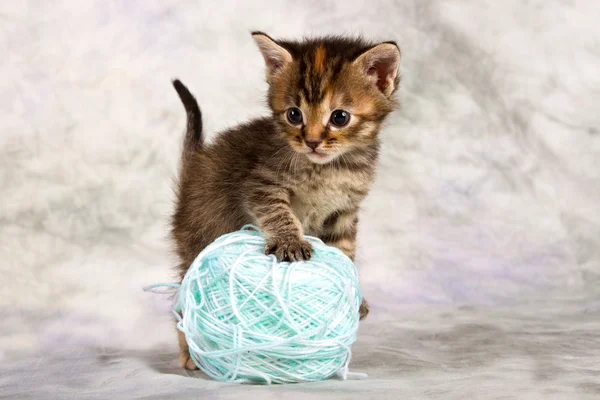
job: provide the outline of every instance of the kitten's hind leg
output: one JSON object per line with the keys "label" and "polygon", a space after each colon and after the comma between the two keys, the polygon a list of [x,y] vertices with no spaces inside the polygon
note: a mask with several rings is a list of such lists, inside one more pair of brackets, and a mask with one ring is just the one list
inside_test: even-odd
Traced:
{"label": "kitten's hind leg", "polygon": [[190,355],[188,346],[186,341],[185,336],[181,331],[177,330],[178,334],[179,349],[179,363],[180,367],[189,370],[197,370],[198,368],[192,359]]}
{"label": "kitten's hind leg", "polygon": [[362,320],[367,317],[367,316],[369,313],[369,307],[367,301],[363,298],[362,302],[359,308],[359,319]]}

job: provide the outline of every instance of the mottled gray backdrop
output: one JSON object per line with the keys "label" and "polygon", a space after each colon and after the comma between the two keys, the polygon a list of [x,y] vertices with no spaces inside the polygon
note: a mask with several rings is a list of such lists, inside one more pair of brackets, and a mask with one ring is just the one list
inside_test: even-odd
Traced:
{"label": "mottled gray backdrop", "polygon": [[[559,399],[600,398],[600,66],[600,4],[596,1],[466,1],[462,0],[400,1],[208,1],[58,0],[1,2],[0,9],[0,398],[38,399],[233,398],[342,399]],[[373,39],[396,40],[402,48],[402,109],[391,118],[383,134],[383,154],[377,182],[363,210],[357,262],[373,314],[361,327],[350,369],[370,375],[367,380],[267,387],[224,386],[198,374],[191,377],[176,368],[176,344],[167,297],[141,292],[142,285],[171,280],[174,260],[165,237],[185,115],[169,80],[176,76],[188,84],[201,102],[208,134],[266,112],[263,61],[248,32],[255,29],[285,38],[326,33],[362,33]]]}

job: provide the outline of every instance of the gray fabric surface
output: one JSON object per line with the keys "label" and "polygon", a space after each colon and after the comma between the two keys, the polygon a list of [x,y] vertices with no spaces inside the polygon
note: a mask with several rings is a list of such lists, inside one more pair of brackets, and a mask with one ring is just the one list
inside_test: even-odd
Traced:
{"label": "gray fabric surface", "polygon": [[[595,99],[600,95],[600,4],[592,1],[326,1],[220,2],[167,0],[155,2],[57,0],[52,2],[2,2],[0,15],[0,398],[39,399],[232,398],[341,399],[600,399],[600,113]],[[169,80],[177,75],[190,87],[200,101],[209,138],[216,131],[265,113],[263,60],[247,32],[255,28],[285,38],[325,33],[361,33],[380,40],[396,39],[402,49],[402,109],[393,115],[383,133],[383,154],[377,182],[362,212],[357,264],[372,314],[360,329],[350,370],[368,373],[368,379],[266,387],[221,384],[176,368],[176,339],[166,296],[141,292],[142,285],[172,280],[174,260],[165,237],[185,116]]]}

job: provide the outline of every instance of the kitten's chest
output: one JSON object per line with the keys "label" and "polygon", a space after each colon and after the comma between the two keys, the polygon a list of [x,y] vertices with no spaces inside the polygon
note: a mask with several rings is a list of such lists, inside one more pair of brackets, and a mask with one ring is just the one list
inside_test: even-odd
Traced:
{"label": "kitten's chest", "polygon": [[366,195],[370,185],[370,179],[365,176],[353,176],[342,171],[334,171],[311,176],[298,183],[291,200],[292,209],[302,224],[305,234],[312,235],[319,235],[325,220],[335,212],[357,208]]}

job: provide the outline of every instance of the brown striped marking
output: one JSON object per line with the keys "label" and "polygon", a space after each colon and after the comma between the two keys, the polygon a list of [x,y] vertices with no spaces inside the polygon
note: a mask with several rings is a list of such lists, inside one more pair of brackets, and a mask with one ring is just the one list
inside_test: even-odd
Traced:
{"label": "brown striped marking", "polygon": [[321,45],[316,48],[315,52],[314,63],[315,72],[320,75],[324,74],[325,69],[326,51],[324,46],[322,45]]}

